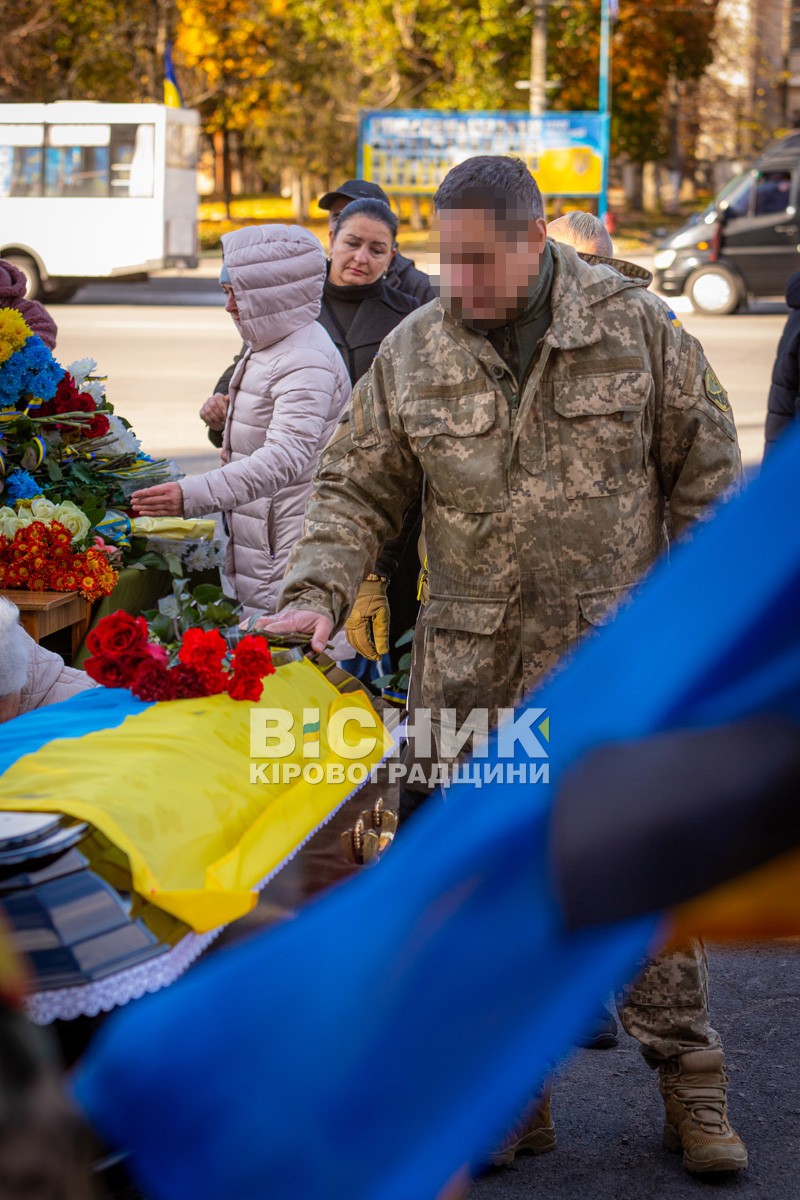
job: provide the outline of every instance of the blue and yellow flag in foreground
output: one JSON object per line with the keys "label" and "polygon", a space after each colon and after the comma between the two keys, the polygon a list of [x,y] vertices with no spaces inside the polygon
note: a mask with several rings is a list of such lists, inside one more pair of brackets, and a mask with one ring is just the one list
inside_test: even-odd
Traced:
{"label": "blue and yellow flag in foreground", "polygon": [[[93,1045],[75,1083],[76,1097],[108,1144],[131,1149],[134,1171],[151,1200],[297,1200],[432,1200],[467,1158],[477,1163],[512,1124],[552,1062],[564,1054],[601,997],[635,975],[639,959],[669,936],[669,919],[651,893],[652,911],[594,926],[564,917],[571,904],[551,832],[558,822],[561,783],[586,754],[605,745],[641,742],[676,731],[700,733],[764,714],[788,723],[800,721],[800,523],[795,519],[800,433],[777,450],[760,477],[649,578],[635,603],[532,699],[550,715],[551,786],[461,784],[416,817],[382,863],[313,905],[295,921],[207,962],[175,987],[116,1015]],[[637,852],[655,864],[663,848],[653,830]],[[707,846],[708,876],[718,883],[716,846]],[[759,817],[751,812],[737,835],[745,843]],[[610,877],[603,899],[613,911],[615,881]],[[606,846],[596,847],[598,878]]]}
{"label": "blue and yellow flag in foreground", "polygon": [[176,79],[172,55],[172,43],[167,43],[164,55],[164,104],[168,107],[179,108],[183,106],[182,96]]}

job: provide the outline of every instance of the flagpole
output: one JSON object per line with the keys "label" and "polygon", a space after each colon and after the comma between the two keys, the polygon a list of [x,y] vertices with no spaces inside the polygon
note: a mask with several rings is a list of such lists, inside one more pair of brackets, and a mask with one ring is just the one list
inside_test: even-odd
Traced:
{"label": "flagpole", "polygon": [[610,149],[610,94],[611,90],[610,63],[611,0],[601,0],[601,29],[600,52],[599,93],[599,111],[601,122],[602,154],[602,175],[601,190],[598,202],[598,216],[604,221],[608,210],[608,184]]}

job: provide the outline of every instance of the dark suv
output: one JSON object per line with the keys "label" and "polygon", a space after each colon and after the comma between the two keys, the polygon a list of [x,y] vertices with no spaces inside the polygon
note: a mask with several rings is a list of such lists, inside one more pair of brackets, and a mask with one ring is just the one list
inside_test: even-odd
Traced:
{"label": "dark suv", "polygon": [[656,288],[667,296],[688,295],[696,311],[715,315],[731,313],[746,303],[748,297],[783,296],[789,276],[800,268],[800,220],[798,216],[798,177],[800,173],[800,131],[795,131],[768,148],[752,167],[729,182],[704,213],[698,215],[658,247],[654,260]]}

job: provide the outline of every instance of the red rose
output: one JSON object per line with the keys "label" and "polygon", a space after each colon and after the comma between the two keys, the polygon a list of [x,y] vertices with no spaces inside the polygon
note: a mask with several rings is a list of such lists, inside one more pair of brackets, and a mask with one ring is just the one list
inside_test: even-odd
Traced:
{"label": "red rose", "polygon": [[92,418],[86,431],[86,436],[92,439],[105,436],[108,432],[110,427],[108,419],[103,413],[96,413]]}
{"label": "red rose", "polygon": [[122,659],[97,656],[88,658],[84,664],[84,669],[90,677],[103,686],[111,688],[127,687],[144,660],[139,656],[133,661]]}
{"label": "red rose", "polygon": [[138,658],[148,651],[148,625],[142,616],[135,617],[121,609],[114,613],[101,619],[97,626],[87,635],[86,642],[87,648],[93,656],[113,658],[130,657],[135,654]]}
{"label": "red rose", "polygon": [[205,697],[210,694],[203,676],[192,667],[181,664],[171,670],[172,684],[173,693],[172,698],[177,699]]}

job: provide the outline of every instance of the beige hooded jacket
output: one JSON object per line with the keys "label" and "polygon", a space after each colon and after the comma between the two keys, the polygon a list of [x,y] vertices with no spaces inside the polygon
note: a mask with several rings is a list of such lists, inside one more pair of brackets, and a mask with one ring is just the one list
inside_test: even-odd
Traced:
{"label": "beige hooded jacket", "polygon": [[304,512],[316,463],[351,393],[345,365],[329,336],[317,322],[325,276],[325,256],[318,239],[298,226],[271,225],[241,229],[223,236],[224,257],[239,312],[237,327],[249,349],[231,377],[229,412],[222,442],[230,460],[219,469],[181,481],[187,518],[215,511],[226,512],[230,537],[225,571],[245,614],[274,611],[289,552],[302,531]]}

